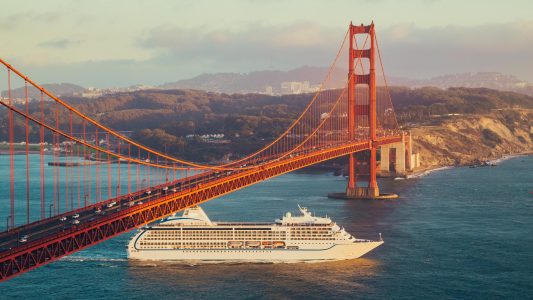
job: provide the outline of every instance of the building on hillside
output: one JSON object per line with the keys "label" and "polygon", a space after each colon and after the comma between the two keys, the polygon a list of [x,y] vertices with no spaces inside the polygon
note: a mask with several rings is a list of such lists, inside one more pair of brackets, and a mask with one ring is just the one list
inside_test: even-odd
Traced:
{"label": "building on hillside", "polygon": [[81,95],[84,98],[95,98],[100,97],[104,94],[102,90],[96,88],[90,87],[83,91]]}
{"label": "building on hillside", "polygon": [[281,85],[281,94],[298,94],[312,92],[309,81],[305,81],[301,82],[297,81],[292,81],[288,82],[282,82]]}

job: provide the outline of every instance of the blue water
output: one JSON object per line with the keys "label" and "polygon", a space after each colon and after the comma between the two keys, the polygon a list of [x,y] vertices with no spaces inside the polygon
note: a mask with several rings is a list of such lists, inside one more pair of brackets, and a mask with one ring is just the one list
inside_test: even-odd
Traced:
{"label": "blue water", "polygon": [[439,171],[417,179],[380,181],[382,190],[400,192],[401,198],[394,201],[354,201],[332,200],[325,197],[328,192],[343,190],[345,183],[344,179],[323,173],[291,173],[207,203],[203,207],[213,220],[258,221],[271,221],[287,210],[295,212],[297,203],[305,205],[318,214],[330,216],[350,232],[362,238],[377,238],[381,232],[386,243],[361,259],[326,263],[280,264],[190,265],[164,263],[137,263],[127,261],[125,245],[133,233],[126,234],[0,284],[2,299],[166,299],[189,298],[224,299],[240,298],[289,299],[482,299],[500,298],[511,299],[533,298],[533,196],[528,193],[533,189],[533,157],[519,157],[501,163],[498,167],[476,168],[455,168]]}
{"label": "blue water", "polygon": [[[65,157],[54,157],[50,155],[42,156],[44,168],[43,169],[45,186],[44,213],[45,217],[62,213],[84,206],[84,201],[88,205],[117,196],[117,193],[123,195],[128,193],[128,164],[123,162],[120,166],[120,179],[118,164],[110,164],[90,165],[85,167],[73,168],[55,167],[49,166],[48,162],[63,162],[67,161]],[[14,192],[15,196],[14,207],[14,222],[15,226],[26,224],[27,219],[26,212],[27,205],[26,188],[26,155],[14,155]],[[130,169],[130,190],[133,191],[160,183],[167,178],[171,180],[185,175],[185,171],[164,171],[153,168],[131,164]],[[37,154],[29,154],[28,161],[30,178],[29,192],[30,222],[41,220],[41,167],[41,156]],[[6,230],[6,219],[11,218],[10,205],[10,157],[6,155],[0,155],[0,231]],[[58,191],[54,196],[54,179],[58,182]],[[69,158],[69,162],[84,161],[80,158]],[[84,178],[92,184],[83,186]],[[108,190],[108,176],[110,177],[111,186]],[[68,192],[65,182],[68,174]],[[95,178],[99,178],[97,190]],[[54,178],[54,170],[56,173],[57,179]]]}

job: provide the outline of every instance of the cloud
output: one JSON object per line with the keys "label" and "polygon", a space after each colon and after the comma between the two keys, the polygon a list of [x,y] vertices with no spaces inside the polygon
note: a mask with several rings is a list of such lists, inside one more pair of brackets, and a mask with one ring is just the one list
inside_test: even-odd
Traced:
{"label": "cloud", "polygon": [[42,47],[46,47],[62,49],[66,48],[70,46],[77,45],[81,43],[82,42],[78,40],[64,39],[57,39],[59,40],[54,40],[43,42],[38,44],[38,46]]}
{"label": "cloud", "polygon": [[[40,65],[28,64],[17,59],[14,59],[8,62],[33,80],[39,83],[58,83],[65,82],[78,84],[86,87],[90,86],[101,87],[126,86],[137,83],[152,84],[160,84],[164,79],[172,76],[168,69],[149,62],[137,61],[128,59],[118,60],[109,60],[89,61],[65,64],[55,63],[44,65]],[[0,81],[0,89],[2,84]]]}
{"label": "cloud", "polygon": [[63,14],[57,11],[40,12],[30,11],[26,11],[13,14],[0,16],[0,29],[8,30],[12,30],[24,24],[36,22],[41,22],[46,23],[55,22],[63,18]]}
{"label": "cloud", "polygon": [[420,28],[410,24],[400,24],[383,30],[378,36],[387,70],[397,75],[423,77],[449,73],[477,71],[500,71],[517,75],[529,80],[533,79],[533,21],[496,24],[488,24],[470,27],[451,26]]}
{"label": "cloud", "polygon": [[[121,86],[139,83],[158,84],[196,76],[202,73],[229,72],[245,72],[268,69],[288,70],[304,65],[327,66],[332,62],[347,28],[322,26],[312,22],[299,22],[280,26],[267,26],[263,24],[245,24],[236,29],[215,29],[208,27],[181,28],[174,26],[159,26],[150,30],[138,40],[134,41],[132,50],[149,50],[150,56],[136,59],[87,61],[69,64],[58,62],[38,65],[29,61],[22,62],[25,70],[31,70],[39,82],[59,82],[70,81],[87,86]],[[424,78],[450,73],[488,71],[498,71],[516,75],[522,79],[533,81],[533,21],[498,23],[467,27],[457,26],[420,27],[412,23],[403,23],[388,27],[377,27],[377,34],[386,73],[390,76],[401,76]],[[66,39],[42,42],[41,47],[65,47],[71,51],[68,47],[80,42]],[[339,64],[344,65],[346,61],[342,57]]]}
{"label": "cloud", "polygon": [[391,41],[403,41],[410,38],[412,35],[412,33],[416,28],[414,23],[401,23],[403,24],[398,24],[390,28],[388,28],[386,32],[387,36]]}
{"label": "cloud", "polygon": [[[268,27],[258,24],[249,24],[241,30],[210,30],[202,28],[187,29],[176,27],[165,26],[152,29],[146,37],[139,42],[143,47],[161,49],[161,55],[154,60],[166,63],[171,60],[182,65],[193,61],[201,65],[230,70],[265,68],[271,65],[275,67],[286,69],[296,65],[309,64],[328,64],[344,32],[333,28],[323,27],[313,23],[304,22],[283,26]],[[204,71],[211,72],[215,70],[208,69]]]}
{"label": "cloud", "polygon": [[[187,29],[167,26],[154,28],[140,42],[141,46],[161,50],[160,55],[154,58],[154,63],[175,65],[192,72],[245,71],[268,68],[287,69],[304,65],[328,66],[335,54],[345,29],[324,27],[312,22],[302,22],[283,26],[265,26],[258,24],[249,24],[242,30],[211,30],[203,28]],[[486,71],[499,71],[517,75],[528,80],[533,80],[533,27],[533,21],[497,23],[469,27],[453,26],[429,27],[418,27],[413,23],[404,23],[385,28],[376,27],[385,67],[386,73],[397,76],[406,76],[424,78],[448,73]]]}

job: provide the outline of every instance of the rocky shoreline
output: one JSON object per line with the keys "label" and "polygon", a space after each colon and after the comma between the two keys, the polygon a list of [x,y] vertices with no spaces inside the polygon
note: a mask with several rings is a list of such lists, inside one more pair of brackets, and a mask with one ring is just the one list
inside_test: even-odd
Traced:
{"label": "rocky shoreline", "polygon": [[442,166],[438,166],[422,168],[418,168],[414,170],[405,177],[408,178],[416,178],[424,176],[436,171],[448,169],[456,167],[496,167],[501,162],[510,159],[533,155],[533,151],[528,151],[526,152],[522,152],[511,154],[507,154],[500,157],[485,161],[482,161],[479,165],[471,164],[446,165]]}
{"label": "rocky shoreline", "polygon": [[529,123],[533,114],[533,110],[520,109],[522,110],[513,110],[517,116],[512,119],[506,118],[502,111],[498,111],[485,115],[464,115],[442,120],[439,125],[427,126],[417,126],[409,129],[413,138],[414,152],[420,154],[421,169],[429,169],[447,166],[481,166],[506,156],[529,154],[533,153],[533,126]]}

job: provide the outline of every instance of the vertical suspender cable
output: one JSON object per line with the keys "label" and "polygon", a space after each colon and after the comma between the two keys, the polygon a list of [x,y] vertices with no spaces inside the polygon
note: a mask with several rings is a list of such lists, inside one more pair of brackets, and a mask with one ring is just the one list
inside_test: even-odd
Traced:
{"label": "vertical suspender cable", "polygon": [[[14,222],[15,216],[15,211],[14,202],[15,198],[14,175],[14,130],[13,110],[8,110],[9,142],[10,167],[10,222],[10,226],[14,228],[15,220]],[[9,105],[12,105],[11,88],[11,72],[8,68],[8,97]]]}
{"label": "vertical suspender cable", "polygon": [[[101,164],[100,157],[100,153],[99,151],[95,151],[96,164],[95,165],[95,196],[96,202],[100,202],[101,198],[101,189],[100,162]],[[100,146],[100,144],[98,134],[98,128],[95,128],[95,141],[96,145]]]}
{"label": "vertical suspender cable", "polygon": [[[107,199],[110,199],[112,196],[112,191],[111,193],[112,188],[111,175],[111,156],[108,154],[106,154],[107,158]],[[110,151],[112,150],[111,147],[109,135],[109,133],[106,133],[106,148]]]}
{"label": "vertical suspender cable", "polygon": [[[25,138],[26,166],[26,224],[30,223],[30,183],[29,160],[29,120],[26,116],[25,121]],[[25,81],[25,104],[26,114],[29,115],[29,109],[28,88],[27,81]]]}
{"label": "vertical suspender cable", "polygon": [[[121,193],[120,189],[121,187],[121,165],[120,158],[117,158],[117,180],[117,185],[116,189],[117,189],[116,193],[116,197],[118,197]],[[119,154],[121,153],[120,148],[120,140],[117,140],[117,153]]]}
{"label": "vertical suspender cable", "polygon": [[[54,185],[54,200],[53,202],[54,216],[58,210],[59,212],[59,196],[58,175],[58,170],[56,157],[59,150],[58,139],[59,139],[57,133],[53,132],[53,157],[54,165],[53,163]],[[55,108],[55,112],[56,128],[59,128],[58,121],[58,105],[56,102]]]}
{"label": "vertical suspender cable", "polygon": [[65,140],[63,144],[64,144],[65,156],[65,203],[65,211],[69,211],[69,183],[70,179],[69,174],[69,166],[70,162],[69,161],[69,151],[71,151],[71,149],[69,150],[70,141],[66,140]]}
{"label": "vertical suspender cable", "polygon": [[[132,193],[131,192],[131,164],[130,160],[128,160],[127,171],[127,182],[128,194]],[[128,144],[128,158],[131,158],[131,144]]]}
{"label": "vertical suspender cable", "polygon": [[[41,219],[45,219],[45,207],[46,197],[45,184],[44,161],[44,127],[42,124],[40,127],[40,173],[41,195]],[[41,109],[41,120],[43,124],[44,122],[44,95],[41,91],[41,99],[40,103]]]}
{"label": "vertical suspender cable", "polygon": [[[137,169],[136,173],[137,181],[137,186],[136,190],[138,191],[143,188],[141,186],[140,188],[141,169],[141,165],[139,164],[137,164]],[[141,158],[140,153],[140,148],[136,148],[138,149],[138,160],[140,161]]]}

